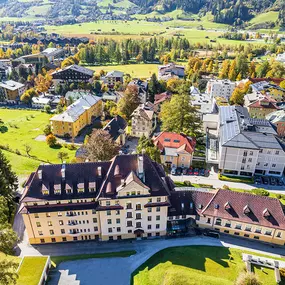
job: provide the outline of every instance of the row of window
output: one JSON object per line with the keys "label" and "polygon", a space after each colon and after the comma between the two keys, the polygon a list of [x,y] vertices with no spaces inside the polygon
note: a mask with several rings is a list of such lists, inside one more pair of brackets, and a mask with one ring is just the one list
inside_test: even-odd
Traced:
{"label": "row of window", "polygon": [[[127,196],[130,196],[141,195],[141,192],[139,191],[133,191],[131,192],[127,192]],[[132,204],[131,202],[127,202],[126,204],[126,208],[128,209],[132,208]],[[136,206],[136,210],[141,210],[142,207],[140,203],[137,203]],[[106,201],[106,206],[110,206],[112,205],[111,201]],[[156,202],[159,203],[162,201],[160,196],[159,198],[156,198]],[[119,199],[114,202],[114,205],[120,205]],[[153,202],[153,198],[149,198],[148,201],[148,203],[152,203]],[[100,205],[104,206],[103,202],[101,201],[100,200]]]}
{"label": "row of window", "polygon": [[[247,231],[248,232],[252,232],[252,226],[248,225],[247,225],[243,228],[242,224],[235,224],[235,225],[234,229]],[[258,234],[262,234],[262,228],[258,227],[256,227],[254,232]],[[265,235],[271,236],[272,234],[272,230],[266,229],[264,232]],[[222,220],[218,218],[215,222],[215,225],[222,226]],[[231,228],[232,226],[230,221],[226,221],[224,225],[226,227]],[[281,237],[281,232],[278,232],[277,235],[277,237]],[[211,219],[209,218],[208,217],[207,223],[211,223]]]}
{"label": "row of window", "polygon": [[[82,203],[95,202],[95,199],[88,200],[86,199],[83,200],[83,199],[79,200],[76,200],[76,203],[75,200],[68,200],[68,204],[77,203]],[[55,202],[57,203],[51,203],[47,201],[43,204],[45,205],[56,204],[62,204],[61,201],[59,200],[57,201]],[[33,204],[34,206],[43,205],[41,204],[37,204],[39,203],[35,202]],[[67,204],[65,203],[64,203],[63,204]]]}
{"label": "row of window", "polygon": [[[76,211],[72,212],[71,211],[69,212],[70,211],[66,212],[66,216],[76,216],[85,215],[89,215],[88,211],[83,211],[79,212],[81,211],[75,212]],[[60,217],[62,216],[62,212],[57,212],[57,216]],[[35,214],[34,215],[35,218],[39,218],[39,214],[37,213]],[[51,213],[46,213],[46,217],[51,217]],[[92,211],[92,214],[96,214],[96,210],[94,208]]]}
{"label": "row of window", "polygon": [[[83,188],[78,188],[76,192],[80,194],[85,193],[85,189]],[[42,189],[42,194],[46,196],[47,194],[48,196],[50,191],[47,189]],[[54,194],[57,195],[61,195],[61,189],[54,189]],[[72,194],[73,192],[73,190],[69,188],[70,189],[65,189],[66,194]],[[95,192],[97,190],[94,188],[90,188],[87,190],[91,193]]]}

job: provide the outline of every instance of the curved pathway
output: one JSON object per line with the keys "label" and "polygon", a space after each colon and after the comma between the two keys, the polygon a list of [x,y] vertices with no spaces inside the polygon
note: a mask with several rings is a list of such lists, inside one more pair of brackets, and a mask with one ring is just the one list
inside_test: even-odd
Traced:
{"label": "curved pathway", "polygon": [[64,262],[60,264],[58,270],[62,273],[58,284],[63,285],[68,285],[65,281],[65,277],[63,276],[76,274],[76,278],[80,283],[82,285],[129,285],[132,272],[153,255],[157,252],[165,248],[177,246],[193,246],[197,245],[220,246],[243,249],[265,254],[271,254],[280,257],[284,257],[279,254],[285,255],[285,249],[281,248],[274,248],[268,245],[245,240],[228,237],[222,237],[221,240],[207,237],[194,237],[190,238],[183,238],[146,241],[138,241],[128,245],[117,243],[116,246],[118,251],[133,249],[137,251],[137,254],[124,258],[108,258],[81,260]]}

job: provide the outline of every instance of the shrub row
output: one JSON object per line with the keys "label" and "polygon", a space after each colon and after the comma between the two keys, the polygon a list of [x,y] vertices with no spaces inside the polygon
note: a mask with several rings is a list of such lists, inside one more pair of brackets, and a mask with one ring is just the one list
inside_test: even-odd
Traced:
{"label": "shrub row", "polygon": [[252,178],[245,178],[239,177],[225,176],[219,173],[218,176],[219,180],[224,181],[232,182],[247,183],[251,184],[254,183],[254,179]]}

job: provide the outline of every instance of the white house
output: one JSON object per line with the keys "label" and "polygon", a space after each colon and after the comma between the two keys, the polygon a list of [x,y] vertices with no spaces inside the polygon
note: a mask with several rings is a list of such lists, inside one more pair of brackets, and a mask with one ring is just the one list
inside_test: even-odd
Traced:
{"label": "white house", "polygon": [[220,97],[222,97],[228,100],[231,96],[236,86],[236,83],[229,80],[218,80],[212,79],[208,81],[206,89],[207,94],[209,94],[211,98]]}

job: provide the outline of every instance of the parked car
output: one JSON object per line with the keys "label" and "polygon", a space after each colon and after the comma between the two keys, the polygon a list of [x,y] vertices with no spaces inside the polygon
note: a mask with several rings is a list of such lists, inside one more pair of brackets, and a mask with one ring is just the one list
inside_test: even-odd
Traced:
{"label": "parked car", "polygon": [[178,167],[176,170],[176,174],[179,175],[183,174],[182,173],[182,168]]}
{"label": "parked car", "polygon": [[269,183],[269,178],[267,177],[262,177],[262,180],[263,184],[268,185]]}
{"label": "parked car", "polygon": [[255,178],[255,184],[262,184],[262,180],[261,177],[257,176]]}
{"label": "parked car", "polygon": [[174,166],[171,170],[171,175],[176,175],[176,168]]}
{"label": "parked car", "polygon": [[210,173],[210,171],[206,169],[205,172],[205,176],[208,177]]}
{"label": "parked car", "polygon": [[199,175],[199,170],[200,169],[196,168],[194,170],[194,175]]}
{"label": "parked car", "polygon": [[274,185],[272,186],[276,185],[276,178],[274,177],[270,177],[269,181],[270,179],[270,185]]}
{"label": "parked car", "polygon": [[184,174],[182,175],[187,175],[188,171],[188,169],[187,168],[183,168],[182,173]]}
{"label": "parked car", "polygon": [[190,167],[188,171],[188,175],[193,175],[195,173],[193,171],[193,167]]}
{"label": "parked car", "polygon": [[201,176],[205,176],[205,169],[201,168],[203,169],[200,169],[199,174]]}
{"label": "parked car", "polygon": [[282,180],[283,179],[278,178],[276,179],[277,181],[277,185],[279,186],[283,186],[284,184]]}

